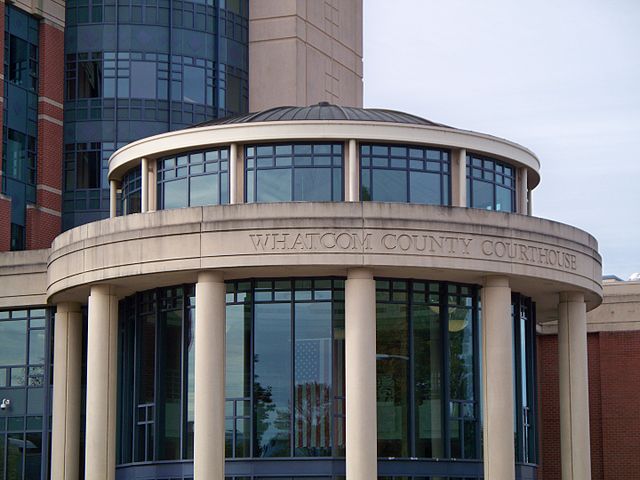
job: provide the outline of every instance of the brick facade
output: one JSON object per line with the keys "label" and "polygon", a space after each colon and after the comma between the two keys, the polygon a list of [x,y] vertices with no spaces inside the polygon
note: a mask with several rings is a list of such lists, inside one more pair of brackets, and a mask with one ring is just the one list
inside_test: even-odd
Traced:
{"label": "brick facade", "polygon": [[11,199],[1,194],[0,195],[0,252],[9,250],[10,248],[11,218]]}
{"label": "brick facade", "polygon": [[[636,407],[640,398],[640,331],[600,332],[588,334],[590,427],[592,470],[592,480],[630,480],[639,478],[640,466],[640,415]],[[560,463],[559,388],[557,339],[555,335],[538,336],[538,351],[541,454],[539,476],[541,480],[561,480]]]}
{"label": "brick facade", "polygon": [[60,233],[61,225],[61,216],[41,209],[37,207],[29,205],[27,208],[27,216],[26,247],[28,250],[35,249],[49,248],[54,238]]}

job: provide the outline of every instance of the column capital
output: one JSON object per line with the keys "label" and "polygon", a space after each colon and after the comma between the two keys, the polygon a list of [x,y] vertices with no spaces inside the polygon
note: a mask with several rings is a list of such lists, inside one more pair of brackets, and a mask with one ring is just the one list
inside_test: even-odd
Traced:
{"label": "column capital", "polygon": [[561,292],[559,297],[560,303],[584,303],[584,295],[582,292],[572,291],[565,292]]}
{"label": "column capital", "polygon": [[348,279],[360,279],[373,280],[373,272],[371,269],[359,267],[354,268],[349,268],[347,274]]}
{"label": "column capital", "polygon": [[202,271],[198,272],[197,283],[224,283],[224,275],[222,271],[212,270]]}
{"label": "column capital", "polygon": [[114,286],[109,284],[93,284],[95,285],[91,285],[91,295],[98,294],[116,296],[116,290]]}
{"label": "column capital", "polygon": [[506,276],[501,276],[497,275],[495,276],[488,276],[484,277],[483,287],[487,288],[490,287],[504,287],[509,288],[510,284],[509,283],[509,278]]}
{"label": "column capital", "polygon": [[61,302],[56,305],[56,312],[61,314],[66,313],[77,313],[81,312],[81,304],[77,302]]}

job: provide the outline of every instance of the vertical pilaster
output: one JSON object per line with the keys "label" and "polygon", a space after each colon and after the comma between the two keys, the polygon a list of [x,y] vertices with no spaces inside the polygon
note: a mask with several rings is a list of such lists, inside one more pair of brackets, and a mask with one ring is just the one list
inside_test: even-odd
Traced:
{"label": "vertical pilaster", "polygon": [[148,159],[143,157],[141,160],[141,212],[144,213],[148,212],[149,204],[149,186],[148,163]]}
{"label": "vertical pilaster", "polygon": [[225,298],[226,290],[222,274],[217,272],[200,272],[196,286],[195,354],[194,449],[194,480],[224,479],[225,442],[225,323],[226,309]]}
{"label": "vertical pilaster", "polygon": [[528,175],[526,167],[520,167],[518,171],[517,198],[518,196],[517,212],[524,215],[528,215]]}
{"label": "vertical pilaster", "polygon": [[371,271],[363,268],[349,269],[345,287],[345,336],[346,404],[346,479],[351,480],[369,480],[377,478],[377,414],[376,391],[376,313],[375,282]]}
{"label": "vertical pilaster", "polygon": [[530,189],[528,189],[527,196],[527,215],[532,216],[533,214],[532,195],[532,190]]}
{"label": "vertical pilaster", "polygon": [[348,172],[348,188],[345,193],[347,201],[355,202],[360,201],[359,176],[360,171],[359,166],[360,164],[356,139],[350,139],[348,142],[348,149],[346,158],[348,165],[347,174]]}
{"label": "vertical pilaster", "polygon": [[229,203],[234,204],[238,203],[238,184],[237,186],[238,167],[237,163],[238,159],[238,145],[234,143],[230,145],[229,172]]}
{"label": "vertical pilaster", "polygon": [[111,180],[110,183],[110,218],[114,218],[116,217],[117,207],[117,183],[115,180]]}
{"label": "vertical pilaster", "polygon": [[459,207],[467,207],[466,174],[466,148],[452,151],[451,168],[451,205]]}
{"label": "vertical pilaster", "polygon": [[575,292],[560,293],[558,332],[559,357],[561,452],[562,480],[574,480],[591,479],[588,385],[587,324],[586,306],[583,294]]}
{"label": "vertical pilaster", "polygon": [[484,478],[494,480],[514,480],[515,474],[514,422],[513,363],[513,322],[511,314],[511,291],[508,278],[499,276],[486,278],[482,293],[482,339],[483,369],[482,373],[483,389],[484,429]]}
{"label": "vertical pilaster", "polygon": [[54,378],[52,416],[52,433],[51,476],[52,480],[78,480],[80,451],[81,395],[82,335],[82,316],[80,303],[62,303],[57,305],[57,310],[55,318],[54,355]]}
{"label": "vertical pilaster", "polygon": [[110,285],[93,285],[91,289],[88,311],[87,355],[86,439],[85,480],[115,480],[115,469],[117,381],[117,345],[118,301]]}
{"label": "vertical pilaster", "polygon": [[148,211],[153,212],[157,210],[157,161],[155,160],[148,161]]}

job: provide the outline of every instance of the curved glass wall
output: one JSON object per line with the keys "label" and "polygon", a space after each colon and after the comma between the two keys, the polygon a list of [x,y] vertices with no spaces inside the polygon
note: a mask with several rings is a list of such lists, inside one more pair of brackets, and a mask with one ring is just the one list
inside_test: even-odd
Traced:
{"label": "curved glass wall", "polygon": [[515,200],[516,181],[514,168],[494,159],[474,154],[469,154],[466,159],[467,191],[467,203],[468,207],[500,211],[515,212],[516,207]]}
{"label": "curved glass wall", "polygon": [[136,213],[141,213],[141,167],[136,167],[124,175],[122,182],[122,211],[124,215]]}
{"label": "curved glass wall", "polygon": [[[228,476],[249,468],[262,475],[266,459],[291,459],[291,470],[279,463],[287,474],[339,475],[345,451],[344,316],[344,280],[331,278],[299,279],[280,278],[228,282],[226,300],[226,449]],[[382,471],[401,476],[415,474],[415,461],[419,459],[421,471],[428,473],[432,464],[460,459],[465,478],[482,472],[481,376],[479,287],[443,282],[396,279],[376,279],[376,353],[378,449]],[[119,429],[119,466],[193,459],[195,287],[187,285],[141,292],[120,302],[120,372]],[[522,468],[535,468],[535,308],[530,299],[513,294],[516,462],[519,478],[527,478]],[[313,456],[318,462],[296,462]]]}
{"label": "curved glass wall", "polygon": [[157,161],[158,209],[166,209],[207,205],[229,204],[229,148],[221,148],[175,156],[162,159]]}
{"label": "curved glass wall", "polygon": [[245,172],[246,202],[324,201],[343,201],[343,144],[312,143],[312,144],[275,144],[246,146],[245,151],[246,174]]}
{"label": "curved glass wall", "polygon": [[360,161],[361,197],[363,201],[401,202],[441,205],[450,205],[450,153],[446,150],[417,146],[385,145],[366,145],[360,145]]}
{"label": "curved glass wall", "polygon": [[[65,128],[66,166],[69,176],[80,180],[65,184],[63,218],[63,229],[108,217],[109,210],[107,169],[109,156],[117,149],[135,140],[157,134],[186,127],[209,119],[246,112],[248,107],[248,0],[207,0],[185,1],[153,0],[142,2],[127,0],[69,0],[66,4],[65,51]],[[85,160],[79,146],[90,143],[95,144],[91,181],[86,183],[80,170]]]}

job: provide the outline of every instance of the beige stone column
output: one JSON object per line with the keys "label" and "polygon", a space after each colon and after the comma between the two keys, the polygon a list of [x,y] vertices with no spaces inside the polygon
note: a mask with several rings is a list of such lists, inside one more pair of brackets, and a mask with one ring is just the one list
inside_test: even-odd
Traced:
{"label": "beige stone column", "polygon": [[466,158],[466,148],[452,151],[451,168],[451,205],[459,207],[467,207]]}
{"label": "beige stone column", "polygon": [[234,143],[230,145],[229,164],[229,203],[234,204],[238,203],[238,187],[237,183],[238,171],[238,167],[237,163],[238,157],[238,145]]}
{"label": "beige stone column", "polygon": [[528,175],[526,167],[522,167],[518,169],[517,196],[517,201],[518,203],[516,212],[525,215],[529,214],[528,213]]}
{"label": "beige stone column", "polygon": [[513,359],[513,322],[511,314],[511,291],[507,277],[494,276],[486,278],[482,292],[482,344],[483,368],[482,372],[484,424],[483,432],[484,440],[484,478],[494,480],[513,480],[515,475],[514,420]]}
{"label": "beige stone column", "polygon": [[115,480],[115,473],[117,378],[117,347],[118,301],[110,285],[92,285],[89,299],[88,314],[87,349],[87,379],[85,480]]}
{"label": "beige stone column", "polygon": [[142,158],[141,161],[141,212],[143,213],[148,212],[149,186],[148,166],[148,162],[147,158]]}
{"label": "beige stone column", "polygon": [[377,420],[376,383],[376,315],[375,282],[371,271],[363,268],[349,269],[345,287],[345,329],[346,413],[346,480],[369,480],[377,478]]}
{"label": "beige stone column", "polygon": [[148,211],[153,212],[157,210],[157,160],[152,160],[148,162]]}
{"label": "beige stone column", "polygon": [[532,190],[530,189],[528,189],[527,196],[527,214],[530,216],[534,215],[533,214],[532,195]]}
{"label": "beige stone column", "polygon": [[560,293],[558,333],[560,394],[561,451],[562,480],[576,480],[591,479],[591,473],[588,388],[587,322],[586,306],[583,294],[575,292]]}
{"label": "beige stone column", "polygon": [[78,480],[79,470],[80,448],[81,401],[82,333],[82,316],[80,303],[58,303],[55,318],[54,354],[54,380],[52,414],[52,433],[51,480]]}
{"label": "beige stone column", "polygon": [[357,143],[355,139],[348,140],[348,149],[347,154],[345,157],[348,167],[344,170],[347,174],[347,185],[348,187],[345,192],[346,201],[356,202],[360,200],[359,176],[360,168],[359,170],[360,162],[358,152]]}
{"label": "beige stone column", "polygon": [[110,218],[115,218],[117,210],[117,193],[118,185],[115,180],[111,180],[110,183]]}
{"label": "beige stone column", "polygon": [[226,291],[223,277],[220,272],[200,272],[196,286],[195,354],[194,451],[194,480],[224,479],[225,442],[225,322],[226,310],[225,297]]}

